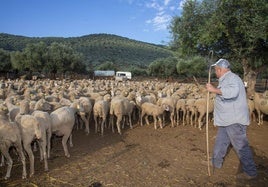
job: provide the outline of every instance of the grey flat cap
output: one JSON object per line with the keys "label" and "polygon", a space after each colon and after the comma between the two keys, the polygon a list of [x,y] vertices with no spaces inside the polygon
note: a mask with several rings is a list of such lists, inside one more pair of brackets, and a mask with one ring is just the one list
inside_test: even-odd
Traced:
{"label": "grey flat cap", "polygon": [[220,59],[215,63],[210,66],[216,66],[229,69],[230,67],[230,63],[225,59]]}

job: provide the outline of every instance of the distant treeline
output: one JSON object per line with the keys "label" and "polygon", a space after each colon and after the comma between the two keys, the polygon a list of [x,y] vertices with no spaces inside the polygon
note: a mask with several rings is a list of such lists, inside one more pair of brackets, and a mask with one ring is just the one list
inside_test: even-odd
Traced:
{"label": "distant treeline", "polygon": [[131,71],[135,74],[145,74],[148,69],[149,65],[156,60],[174,57],[174,53],[165,46],[152,44],[138,41],[114,35],[106,34],[95,34],[79,37],[61,38],[63,37],[44,37],[40,38],[36,37],[26,37],[1,33],[0,36],[0,72],[12,74],[26,72],[29,74],[34,72],[38,72],[44,74],[87,74],[85,75],[91,74],[95,70],[116,70]]}

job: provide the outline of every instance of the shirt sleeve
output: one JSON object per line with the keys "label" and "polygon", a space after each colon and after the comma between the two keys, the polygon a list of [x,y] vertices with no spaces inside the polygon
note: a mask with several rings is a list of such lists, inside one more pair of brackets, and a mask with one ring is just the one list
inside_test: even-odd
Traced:
{"label": "shirt sleeve", "polygon": [[220,87],[219,89],[220,89],[222,93],[221,98],[228,100],[229,99],[236,99],[234,98],[238,97],[239,93],[239,83],[236,77],[234,76],[230,76],[232,77],[226,77],[226,79]]}

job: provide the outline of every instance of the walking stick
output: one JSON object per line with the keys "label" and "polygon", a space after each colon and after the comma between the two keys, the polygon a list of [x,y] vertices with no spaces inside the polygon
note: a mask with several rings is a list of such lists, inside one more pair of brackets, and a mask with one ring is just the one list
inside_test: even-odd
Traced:
{"label": "walking stick", "polygon": [[[208,90],[207,94],[207,98],[206,113],[206,136],[207,152],[207,163],[208,175],[211,176],[210,171],[210,164],[209,153],[210,155],[209,150],[209,134],[208,130],[209,122],[208,124],[209,110],[209,105],[210,93]],[[210,60],[214,59],[213,58],[213,52],[212,49],[209,53],[209,57],[208,55],[209,61],[209,66],[208,79],[208,83],[210,83],[211,71],[211,67]]]}

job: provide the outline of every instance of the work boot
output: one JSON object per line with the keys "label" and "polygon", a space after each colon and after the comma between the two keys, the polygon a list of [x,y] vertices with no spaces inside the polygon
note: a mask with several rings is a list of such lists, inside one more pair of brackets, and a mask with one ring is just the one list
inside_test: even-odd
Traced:
{"label": "work boot", "polygon": [[240,180],[251,180],[256,178],[257,176],[258,175],[254,176],[251,176],[244,172],[237,174],[236,178]]}

